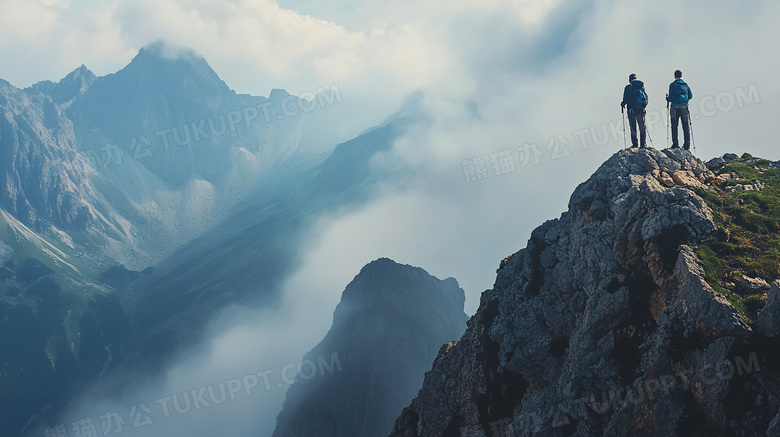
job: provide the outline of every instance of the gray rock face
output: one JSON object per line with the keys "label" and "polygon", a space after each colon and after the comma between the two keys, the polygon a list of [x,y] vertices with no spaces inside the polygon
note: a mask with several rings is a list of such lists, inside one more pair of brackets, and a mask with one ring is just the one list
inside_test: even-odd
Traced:
{"label": "gray rock face", "polygon": [[740,279],[737,290],[740,294],[749,295],[761,292],[766,292],[770,290],[770,285],[764,280],[760,278],[753,278],[743,275]]}
{"label": "gray rock face", "polygon": [[[0,208],[34,232],[43,234],[86,258],[85,264],[120,264],[140,270],[171,255],[173,250],[204,232],[253,190],[261,179],[273,178],[288,161],[314,162],[314,153],[303,140],[314,134],[327,98],[304,107],[301,99],[281,90],[274,90],[269,98],[238,94],[231,90],[201,56],[185,49],[175,49],[159,41],[143,47],[131,63],[118,72],[98,78],[83,65],[58,82],[43,81],[21,90],[0,79]],[[93,246],[76,248],[81,242]]]}
{"label": "gray rock face", "polygon": [[727,162],[724,158],[720,157],[717,157],[710,160],[706,163],[706,166],[711,170],[715,170],[720,168],[727,164]]}
{"label": "gray rock face", "polygon": [[[145,148],[151,156],[135,160],[163,180],[179,188],[196,176],[216,184],[232,168],[238,147],[263,156],[262,162],[272,161],[292,153],[297,146],[295,138],[300,135],[302,112],[292,118],[282,113],[282,102],[293,108],[298,99],[281,90],[272,91],[269,99],[234,93],[202,57],[188,49],[172,56],[167,44],[158,41],[142,48],[129,65],[116,73],[95,79],[83,95],[67,107],[67,115],[73,121],[79,150],[86,152],[92,150],[103,158],[101,150],[105,145],[116,144],[125,151],[129,151],[133,139],[149,145]],[[66,78],[60,83],[74,81]]]}
{"label": "gray rock face", "polygon": [[780,334],[780,281],[773,282],[769,291],[767,302],[765,306],[759,315],[754,328],[757,333],[770,337],[774,337]]}
{"label": "gray rock face", "polygon": [[26,89],[28,93],[33,94],[39,92],[51,97],[52,101],[64,108],[68,106],[74,99],[84,94],[97,78],[85,65],[81,66],[69,74],[58,83],[54,83],[48,80],[39,82]]}
{"label": "gray rock face", "polygon": [[38,93],[30,95],[0,79],[0,206],[27,225],[35,229],[43,229],[50,224],[65,230],[84,230],[95,218],[88,202],[95,198],[86,179],[86,167],[77,155],[73,125],[49,96]]}
{"label": "gray rock face", "polygon": [[[382,437],[389,433],[397,416],[421,386],[425,371],[429,369],[442,343],[458,338],[463,332],[467,318],[463,311],[465,295],[455,279],[438,280],[419,268],[398,264],[388,259],[379,259],[365,266],[344,291],[341,301],[335,310],[333,326],[322,342],[306,355],[305,360],[331,362],[330,371],[317,373],[313,378],[302,378],[289,389],[283,410],[278,417],[274,437]],[[338,364],[332,358],[338,356]]]}
{"label": "gray rock face", "polygon": [[716,230],[709,206],[689,188],[702,187],[713,177],[704,164],[686,151],[632,149],[618,152],[573,192],[567,212],[535,229],[526,248],[501,261],[494,287],[483,294],[480,307],[460,341],[438,357],[418,396],[397,421],[392,436],[457,436],[726,435],[752,435],[766,431],[780,404],[774,392],[780,380],[765,366],[775,355],[767,345],[751,342],[755,335],[737,310],[709,287],[695,253],[688,246]]}

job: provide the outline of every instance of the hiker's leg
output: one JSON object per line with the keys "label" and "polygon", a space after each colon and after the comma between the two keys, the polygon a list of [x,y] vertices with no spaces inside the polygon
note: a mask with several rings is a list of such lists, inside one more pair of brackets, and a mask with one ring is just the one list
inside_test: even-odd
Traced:
{"label": "hiker's leg", "polygon": [[637,118],[634,110],[629,110],[628,115],[629,122],[631,135],[631,142],[634,147],[638,146],[637,131]]}
{"label": "hiker's leg", "polygon": [[645,121],[645,111],[640,111],[637,116],[638,123],[640,135],[640,145],[644,148],[647,144],[647,131]]}
{"label": "hiker's leg", "polygon": [[671,108],[671,122],[672,144],[673,148],[679,147],[678,138],[678,123],[680,118],[680,114],[678,108]]}
{"label": "hiker's leg", "polygon": [[683,146],[686,150],[690,148],[690,124],[689,126],[690,119],[690,115],[688,107],[685,107],[680,109],[681,118],[684,137],[684,142]]}

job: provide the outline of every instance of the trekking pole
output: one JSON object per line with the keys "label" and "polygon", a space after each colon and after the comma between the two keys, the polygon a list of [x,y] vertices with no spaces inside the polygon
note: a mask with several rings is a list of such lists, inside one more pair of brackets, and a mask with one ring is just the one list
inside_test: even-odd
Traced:
{"label": "trekking pole", "polygon": [[669,95],[667,94],[666,93],[667,105],[667,126],[666,130],[667,138],[667,148],[669,148],[669,142],[670,122],[670,103],[668,99]]}
{"label": "trekking pole", "polygon": [[626,135],[626,124],[624,112],[625,107],[621,105],[621,117],[623,124],[624,144],[624,149],[627,148]]}
{"label": "trekking pole", "polygon": [[646,134],[647,134],[649,141],[650,139],[651,147],[655,148],[654,147],[654,143],[650,135],[649,130],[647,127],[647,125],[645,125]]}
{"label": "trekking pole", "polygon": [[691,140],[693,147],[694,151],[694,155],[696,151],[694,136],[694,134],[692,124],[692,119],[689,109],[688,112],[688,118],[689,126],[691,134]]}

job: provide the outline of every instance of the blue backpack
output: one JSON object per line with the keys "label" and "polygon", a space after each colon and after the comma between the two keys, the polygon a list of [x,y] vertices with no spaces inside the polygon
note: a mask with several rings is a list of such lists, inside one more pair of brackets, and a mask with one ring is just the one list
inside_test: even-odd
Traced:
{"label": "blue backpack", "polygon": [[631,108],[638,109],[643,109],[647,107],[648,103],[648,97],[645,91],[644,84],[641,80],[635,80],[631,82],[630,101]]}
{"label": "blue backpack", "polygon": [[671,97],[673,104],[678,105],[687,105],[689,100],[688,88],[686,83],[682,81],[674,81],[673,93]]}

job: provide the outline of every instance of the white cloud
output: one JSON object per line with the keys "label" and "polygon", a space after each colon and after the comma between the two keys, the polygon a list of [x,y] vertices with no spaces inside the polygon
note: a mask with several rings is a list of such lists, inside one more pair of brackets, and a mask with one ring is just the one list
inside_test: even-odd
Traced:
{"label": "white cloud", "polygon": [[294,93],[339,83],[345,94],[344,110],[365,127],[380,120],[415,89],[437,85],[450,87],[452,92],[458,92],[470,79],[464,71],[470,68],[464,56],[484,50],[480,41],[497,15],[505,28],[517,23],[538,21],[550,4],[532,0],[524,2],[453,3],[440,1],[423,3],[363,2],[353,11],[349,6],[335,6],[336,21],[328,21],[281,7],[275,1],[151,0],[126,1],[110,0],[96,4],[82,0],[72,0],[53,8],[34,3],[7,1],[1,3],[10,26],[0,27],[0,56],[20,62],[0,65],[0,76],[19,86],[25,86],[42,79],[56,80],[83,62],[99,75],[113,72],[124,66],[140,47],[161,38],[179,45],[191,47],[203,55],[228,84],[240,92],[266,96],[271,88],[284,88]]}
{"label": "white cloud", "polygon": [[[767,33],[780,7],[767,1],[748,10],[737,4],[713,12],[704,2],[664,2],[644,5],[622,2],[596,2],[557,34],[526,42],[512,38],[525,32],[516,18],[508,19],[500,6],[480,19],[478,12],[470,9],[478,32],[455,36],[448,20],[435,30],[451,37],[450,43],[474,36],[474,47],[483,44],[477,63],[468,61],[479,50],[456,44],[448,45],[448,53],[461,70],[427,86],[425,103],[436,118],[431,129],[402,138],[396,145],[396,159],[418,168],[416,178],[402,191],[379,194],[370,204],[337,220],[326,230],[321,251],[331,253],[323,258],[364,260],[382,255],[425,267],[438,276],[455,276],[466,289],[468,310],[474,311],[480,292],[491,286],[500,258],[524,247],[532,229],[547,219],[556,218],[566,207],[570,193],[623,143],[622,138],[597,146],[602,127],[621,131],[619,100],[629,72],[636,72],[646,80],[655,122],[650,133],[656,147],[666,147],[664,95],[675,69],[682,68],[695,93],[691,111],[700,115],[702,99],[726,94],[722,106],[728,109],[729,96],[757,87],[760,99],[745,107],[734,107],[693,121],[698,156],[708,159],[727,152],[748,152],[774,159],[780,159],[773,142],[769,117],[778,113],[777,86],[771,75],[777,65],[776,56],[757,56],[746,48],[762,40],[762,47],[779,47],[780,35]],[[518,148],[527,143],[538,145],[543,154],[539,164],[495,177],[489,155],[509,147],[519,159]],[[491,177],[467,184],[460,166],[464,159],[483,156]],[[555,149],[547,149],[550,138],[560,135],[569,141],[571,157],[551,158]],[[576,3],[568,2],[548,14],[554,23]],[[524,56],[516,65],[503,60],[512,52]],[[673,21],[663,20],[671,7],[679,12]],[[451,19],[460,24],[459,12],[456,6]],[[360,238],[349,238],[350,230],[360,230]],[[513,20],[515,27],[495,24]],[[496,33],[479,38],[490,27]],[[587,140],[584,148],[576,131]]]}
{"label": "white cloud", "polygon": [[7,1],[2,3],[3,13],[0,17],[0,24],[3,30],[0,47],[7,49],[21,41],[27,41],[34,44],[42,39],[47,39],[52,37],[57,21],[57,12],[40,3],[20,1]]}
{"label": "white cloud", "polygon": [[[100,431],[103,421],[99,418],[114,411],[127,420],[121,435],[150,437],[185,436],[212,436],[227,432],[233,435],[271,435],[287,389],[305,353],[323,338],[332,321],[332,312],[346,283],[334,286],[334,280],[343,281],[342,270],[319,265],[305,267],[286,282],[282,299],[277,307],[262,309],[232,307],[220,312],[206,327],[206,340],[191,349],[180,352],[168,368],[155,375],[113,374],[113,381],[132,381],[124,392],[119,394],[114,390],[104,393],[100,385],[80,396],[63,416],[60,422],[68,424],[86,418],[93,418]],[[148,426],[137,427],[128,417],[133,408],[140,414],[142,402],[151,412],[147,415],[153,423]],[[195,397],[199,392],[204,401],[196,408]],[[223,393],[227,395],[224,402],[214,403]],[[321,357],[331,365],[333,355]],[[324,261],[315,255],[311,260]],[[304,374],[310,370],[304,366]]]}

